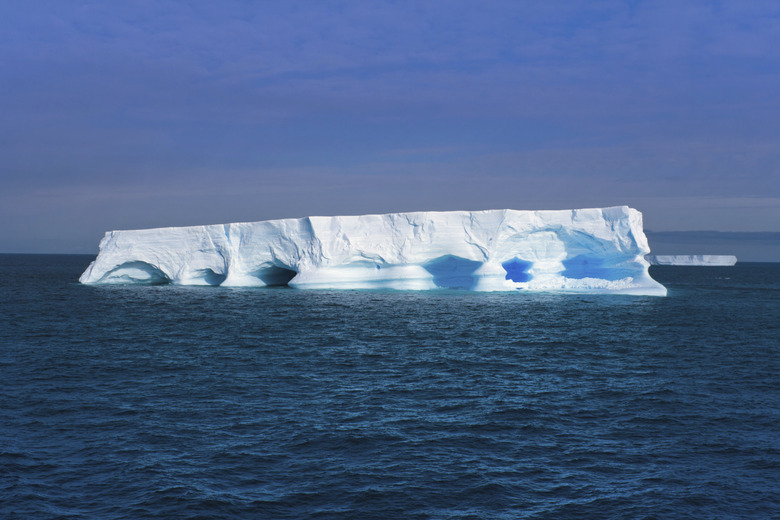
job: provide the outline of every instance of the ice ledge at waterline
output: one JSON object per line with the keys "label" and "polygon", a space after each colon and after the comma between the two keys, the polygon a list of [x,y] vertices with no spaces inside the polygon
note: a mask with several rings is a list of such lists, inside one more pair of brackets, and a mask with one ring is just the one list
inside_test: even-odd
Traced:
{"label": "ice ledge at waterline", "polygon": [[440,288],[452,288],[482,291],[543,291],[617,293],[644,295],[666,295],[666,289],[648,275],[648,263],[643,256],[649,252],[640,211],[623,206],[610,208],[549,211],[496,210],[479,211],[423,212],[331,217],[315,217],[217,225],[108,232],[101,241],[99,255],[79,279],[85,284],[154,284],[169,283],[191,285],[254,286],[289,285],[298,288],[361,289],[382,288],[424,290]]}

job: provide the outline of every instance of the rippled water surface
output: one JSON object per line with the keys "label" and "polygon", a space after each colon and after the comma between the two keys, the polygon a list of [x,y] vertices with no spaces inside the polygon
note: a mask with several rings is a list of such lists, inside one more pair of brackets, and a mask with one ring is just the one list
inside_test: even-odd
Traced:
{"label": "rippled water surface", "polygon": [[0,518],[158,518],[363,519],[490,518],[780,518],[780,264],[740,264],[729,268],[653,267],[650,273],[669,288],[669,297],[338,291],[159,286],[82,286],[75,281],[91,257],[2,255],[0,287]]}

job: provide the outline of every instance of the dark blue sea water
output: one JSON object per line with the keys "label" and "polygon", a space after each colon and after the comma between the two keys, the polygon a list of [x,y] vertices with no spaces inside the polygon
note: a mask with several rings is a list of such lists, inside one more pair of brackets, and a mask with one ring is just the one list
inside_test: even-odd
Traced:
{"label": "dark blue sea water", "polygon": [[120,519],[159,518],[357,519],[780,518],[780,264],[742,264],[726,268],[654,267],[651,274],[669,288],[669,297],[338,291],[159,286],[80,286],[76,281],[90,257],[3,255],[0,266],[0,519]]}

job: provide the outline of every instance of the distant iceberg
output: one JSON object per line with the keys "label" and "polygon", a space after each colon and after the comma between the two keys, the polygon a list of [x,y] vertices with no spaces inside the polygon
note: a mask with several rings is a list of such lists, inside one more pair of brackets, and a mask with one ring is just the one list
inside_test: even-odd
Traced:
{"label": "distant iceberg", "polygon": [[730,255],[646,255],[646,260],[652,265],[665,265],[688,266],[732,266],[736,264],[737,260],[736,256]]}
{"label": "distant iceberg", "polygon": [[163,284],[241,286],[271,286],[288,285],[296,288],[425,290],[443,288],[482,291],[540,291],[666,295],[666,289],[650,277],[645,255],[650,252],[639,211],[625,206],[605,208],[551,211],[500,210],[402,213],[378,215],[314,217],[216,225],[107,232],[102,240],[97,258],[79,278],[84,284]]}

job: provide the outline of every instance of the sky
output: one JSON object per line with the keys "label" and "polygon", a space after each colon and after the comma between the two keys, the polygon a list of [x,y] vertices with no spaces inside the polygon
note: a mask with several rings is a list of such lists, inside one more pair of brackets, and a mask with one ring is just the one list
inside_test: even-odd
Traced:
{"label": "sky", "polygon": [[643,211],[645,228],[657,232],[719,231],[737,236],[770,237],[767,248],[754,250],[753,260],[775,260],[780,219],[780,4],[774,1],[458,1],[180,1],[80,2],[6,0],[0,4],[0,252],[93,253],[106,230],[221,223],[294,217],[426,210],[553,209],[629,205]]}

